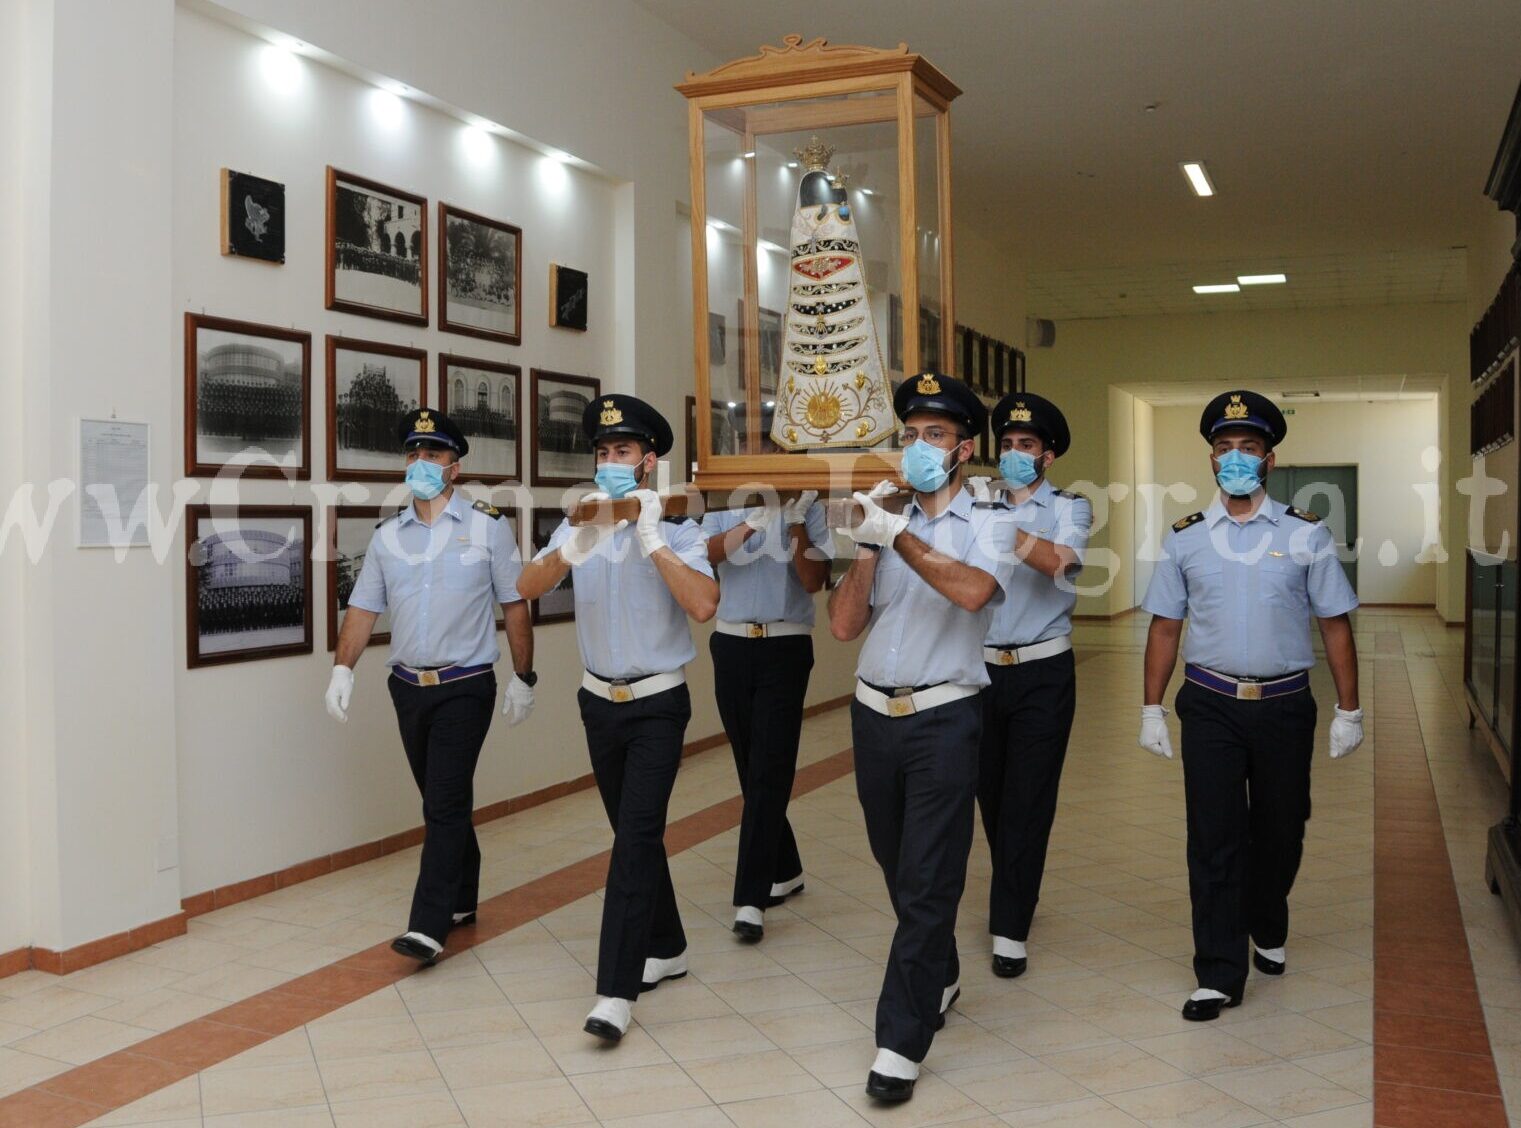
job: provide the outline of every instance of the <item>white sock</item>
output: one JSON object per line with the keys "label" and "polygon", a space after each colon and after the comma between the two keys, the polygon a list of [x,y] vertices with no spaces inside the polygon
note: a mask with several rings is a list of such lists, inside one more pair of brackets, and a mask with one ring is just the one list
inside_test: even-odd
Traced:
{"label": "white sock", "polygon": [[1259,947],[1254,945],[1257,953],[1269,960],[1280,963],[1286,962],[1286,951],[1284,947],[1274,948],[1270,949]]}
{"label": "white sock", "polygon": [[919,1064],[903,1056],[884,1048],[879,1048],[871,1070],[883,1076],[907,1080],[916,1080],[919,1073]]}
{"label": "white sock", "polygon": [[763,925],[764,914],[762,910],[753,906],[741,906],[736,909],[735,918],[736,923],[746,923],[759,926]]}
{"label": "white sock", "polygon": [[1228,1000],[1229,996],[1216,990],[1204,988],[1200,988],[1191,995],[1189,1001],[1203,1001],[1215,999],[1222,1000]]}
{"label": "white sock", "polygon": [[408,939],[419,943],[432,951],[435,955],[439,953],[443,950],[443,946],[431,938],[419,932],[414,931],[410,931],[404,934],[403,939]]}
{"label": "white sock", "polygon": [[995,935],[993,939],[993,954],[998,957],[1009,958],[1027,958],[1026,943]]}

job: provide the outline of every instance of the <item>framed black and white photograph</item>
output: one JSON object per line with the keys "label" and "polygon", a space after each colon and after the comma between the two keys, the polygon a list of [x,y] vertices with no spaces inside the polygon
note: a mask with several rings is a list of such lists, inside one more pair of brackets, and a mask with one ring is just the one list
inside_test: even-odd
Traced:
{"label": "framed black and white photograph", "polygon": [[[567,570],[566,575],[558,585],[536,600],[532,601],[532,623],[538,625],[573,620],[575,609],[573,585],[573,570]],[[566,517],[560,509],[535,507],[532,511],[532,539],[529,560],[548,544],[554,532]]]}
{"label": "framed black and white photograph", "polygon": [[531,410],[535,436],[532,455],[531,485],[574,485],[590,481],[594,472],[591,444],[582,430],[582,416],[588,404],[600,394],[600,380],[535,369],[530,371],[531,387]]}
{"label": "framed black and white photograph", "polygon": [[725,319],[723,314],[709,311],[708,316],[709,348],[709,358],[710,366],[716,366],[725,364],[727,337]]}
{"label": "framed black and white photograph", "polygon": [[941,350],[940,345],[941,319],[938,313],[921,304],[919,312],[919,351],[921,359],[919,367],[921,371],[941,371]]}
{"label": "framed black and white photograph", "polygon": [[283,265],[285,259],[285,188],[284,184],[224,167],[221,171],[221,254]]}
{"label": "framed black and white photograph", "polygon": [[[758,307],[758,338],[759,385],[763,394],[774,395],[777,389],[782,360],[784,336],[784,319],[780,312],[762,307]],[[741,298],[738,303],[739,346],[739,370],[742,375],[747,372],[748,336],[744,329],[744,302]]]}
{"label": "framed black and white photograph", "polygon": [[888,298],[889,311],[888,316],[888,362],[890,370],[902,374],[904,367],[904,353],[902,307],[901,298],[895,293],[889,293]]}
{"label": "framed black and white photograph", "polygon": [[549,313],[551,326],[582,331],[588,328],[588,298],[589,278],[586,272],[557,264],[550,264],[550,292]]}
{"label": "framed black and white photograph", "polygon": [[[334,652],[348,603],[348,598],[358,578],[378,522],[396,509],[377,506],[338,506],[327,508],[326,519],[328,544],[327,565],[327,651]],[[389,611],[379,614],[369,640],[370,645],[388,643],[390,638]]]}
{"label": "framed black and white photograph", "polygon": [[439,241],[441,260],[439,274],[439,329],[519,346],[521,339],[521,228],[447,205],[439,204]]}
{"label": "framed black and white photograph", "polygon": [[491,484],[522,481],[520,432],[521,400],[521,368],[516,365],[497,363],[442,353],[439,358],[437,407],[459,425],[469,443],[469,452],[462,469],[465,479]]}
{"label": "framed black and white photograph", "polygon": [[426,405],[427,355],[423,350],[329,335],[326,339],[327,379],[327,468],[329,480],[401,481],[404,476],[403,455],[396,432],[402,414]]}
{"label": "framed black and white photograph", "polygon": [[327,246],[326,309],[422,325],[428,324],[426,199],[329,167],[327,181]]}
{"label": "framed black and white photograph", "polygon": [[312,509],[305,506],[225,506],[191,505],[186,508],[188,550],[186,580],[187,663],[190,668],[225,663],[313,652],[312,581],[308,558],[312,532]]}
{"label": "framed black and white photograph", "polygon": [[184,350],[185,476],[213,476],[230,471],[243,478],[284,478],[307,481],[310,477],[310,410],[311,334],[301,331],[191,313],[185,316]]}

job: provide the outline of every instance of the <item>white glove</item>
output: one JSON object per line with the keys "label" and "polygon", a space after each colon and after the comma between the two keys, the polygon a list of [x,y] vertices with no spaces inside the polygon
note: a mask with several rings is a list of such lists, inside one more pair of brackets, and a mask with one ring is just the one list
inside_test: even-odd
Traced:
{"label": "white glove", "polygon": [[869,493],[856,492],[853,499],[863,507],[863,518],[858,525],[839,530],[846,536],[857,543],[885,547],[891,545],[898,534],[905,530],[910,520],[905,514],[893,514],[882,508],[877,502],[877,498],[888,495],[876,493],[881,484]]}
{"label": "white glove", "polygon": [[502,715],[508,718],[509,725],[514,726],[527,719],[533,708],[535,701],[534,690],[515,673],[507,684],[503,700]]}
{"label": "white glove", "polygon": [[808,490],[803,492],[795,499],[783,504],[782,511],[785,525],[789,527],[804,524],[809,510],[818,497],[818,490]]}
{"label": "white glove", "polygon": [[995,500],[991,489],[991,478],[985,476],[967,477],[966,483],[976,503],[990,503]]}
{"label": "white glove", "polygon": [[[561,559],[568,565],[574,567],[585,563],[605,540],[627,525],[626,519],[610,525],[590,524],[574,527],[566,541],[559,548]],[[596,491],[583,496],[582,502],[610,500],[606,492]]]}
{"label": "white glove", "polygon": [[766,507],[758,507],[748,510],[743,520],[744,524],[756,532],[761,532],[770,524],[773,516],[773,511]]}
{"label": "white glove", "polygon": [[651,556],[666,545],[660,533],[659,524],[663,514],[663,507],[660,497],[654,490],[634,490],[628,496],[638,499],[640,503],[640,511],[636,527],[641,549],[646,557]]}
{"label": "white glove", "polygon": [[1335,715],[1330,727],[1329,738],[1331,758],[1338,759],[1356,750],[1363,743],[1364,736],[1362,724],[1364,714],[1360,708],[1349,711],[1336,706]]}
{"label": "white glove", "polygon": [[353,669],[343,665],[334,665],[329,686],[325,695],[326,711],[338,722],[346,722],[348,709],[354,685]]}
{"label": "white glove", "polygon": [[1140,745],[1155,754],[1168,759],[1174,758],[1165,719],[1167,712],[1165,706],[1159,705],[1142,705],[1142,717],[1139,741]]}

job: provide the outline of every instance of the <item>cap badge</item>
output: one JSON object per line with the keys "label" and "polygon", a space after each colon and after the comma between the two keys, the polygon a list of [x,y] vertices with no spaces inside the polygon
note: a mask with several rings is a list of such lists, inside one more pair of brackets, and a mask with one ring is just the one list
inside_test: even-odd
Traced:
{"label": "cap badge", "polygon": [[1224,417],[1231,420],[1244,419],[1248,417],[1248,407],[1241,402],[1241,395],[1233,394],[1229,403],[1224,410]]}
{"label": "cap badge", "polygon": [[933,373],[927,373],[920,376],[917,382],[916,390],[919,395],[932,395],[939,394],[942,390],[939,381]]}
{"label": "cap badge", "polygon": [[599,421],[602,426],[612,426],[622,423],[624,418],[623,413],[615,405],[614,400],[603,400],[603,409],[599,417]]}
{"label": "cap badge", "polygon": [[1013,409],[1009,412],[1009,423],[1028,423],[1032,421],[1032,413],[1030,409],[1026,407],[1024,401],[1017,401]]}
{"label": "cap badge", "polygon": [[430,434],[435,432],[436,428],[435,421],[431,419],[428,410],[424,409],[419,412],[413,424],[412,430],[417,433]]}

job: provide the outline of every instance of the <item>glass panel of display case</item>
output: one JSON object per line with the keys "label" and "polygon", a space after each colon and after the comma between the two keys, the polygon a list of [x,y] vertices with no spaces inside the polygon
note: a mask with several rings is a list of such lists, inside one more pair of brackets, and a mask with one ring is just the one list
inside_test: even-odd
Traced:
{"label": "glass panel of display case", "polygon": [[1498,566],[1497,627],[1495,639],[1496,654],[1496,705],[1494,729],[1502,744],[1509,750],[1511,745],[1515,704],[1517,605],[1517,589],[1521,582],[1521,573],[1515,561],[1506,561]]}
{"label": "glass panel of display case", "polygon": [[1496,698],[1496,679],[1498,620],[1499,616],[1497,582],[1499,565],[1481,562],[1485,559],[1470,553],[1472,593],[1470,685],[1477,703],[1485,718],[1493,727]]}

